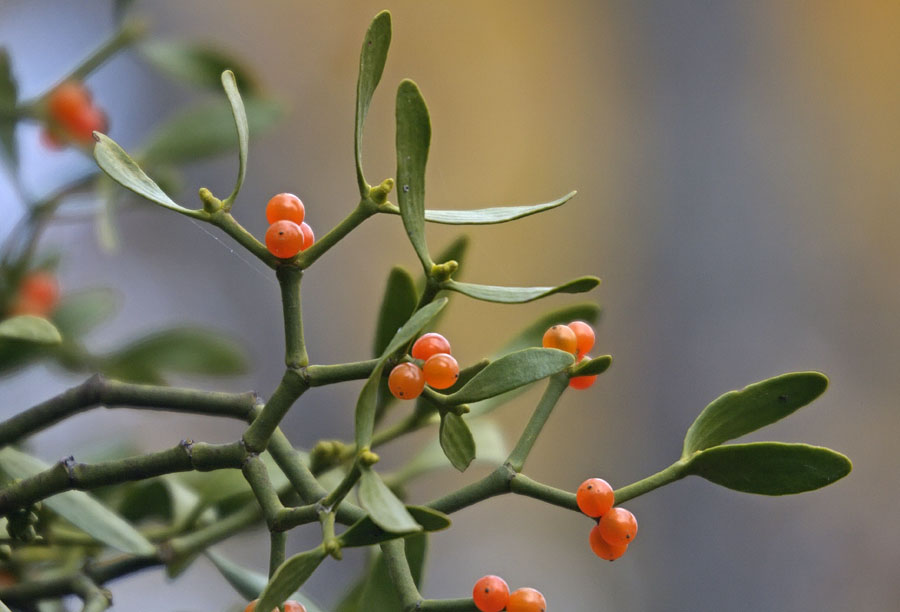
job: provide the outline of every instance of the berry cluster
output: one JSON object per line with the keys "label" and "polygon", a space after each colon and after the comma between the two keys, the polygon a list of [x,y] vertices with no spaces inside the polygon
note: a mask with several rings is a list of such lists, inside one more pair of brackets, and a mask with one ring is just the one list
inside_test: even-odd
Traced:
{"label": "berry cluster", "polygon": [[592,478],[581,483],[576,493],[576,502],[579,508],[585,515],[597,519],[597,524],[592,529],[589,536],[589,543],[592,550],[597,556],[608,561],[612,561],[624,555],[637,533],[637,522],[633,514],[624,508],[614,507],[614,490],[604,479]]}
{"label": "berry cluster", "polygon": [[500,612],[504,609],[508,612],[546,612],[546,599],[540,592],[532,588],[525,587],[510,593],[507,583],[500,577],[493,575],[486,575],[478,580],[473,587],[473,602],[480,612]]}
{"label": "berry cluster", "polygon": [[54,275],[44,270],[34,270],[26,274],[21,282],[16,293],[10,303],[8,311],[9,316],[24,315],[32,315],[45,317],[52,313],[59,300],[60,291],[58,283]]}
{"label": "berry cluster", "polygon": [[315,240],[312,228],[304,222],[305,210],[303,203],[296,195],[288,193],[281,193],[272,197],[266,205],[266,217],[270,225],[265,235],[265,242],[269,252],[281,259],[289,259],[311,246]]}
{"label": "berry cluster", "polygon": [[[575,321],[565,325],[555,325],[549,328],[545,333],[542,340],[543,347],[559,349],[573,354],[576,358],[576,362],[580,362],[585,359],[592,359],[586,353],[593,347],[595,340],[595,334],[590,325],[583,321]],[[569,382],[570,387],[581,390],[586,389],[593,385],[597,378],[597,374],[589,376],[579,376],[571,378]]]}
{"label": "berry cluster", "polygon": [[79,81],[71,80],[62,83],[50,92],[47,97],[48,122],[42,136],[45,143],[52,148],[62,148],[68,141],[83,145],[93,144],[93,131],[107,132],[108,122],[105,112],[94,105],[89,90]]}
{"label": "berry cluster", "polygon": [[413,400],[421,394],[426,383],[436,389],[445,389],[450,387],[459,379],[459,367],[456,359],[452,357],[450,344],[445,337],[437,333],[427,333],[416,340],[411,349],[411,355],[414,361],[401,363],[393,368],[388,379],[388,385],[392,394],[399,399]]}
{"label": "berry cluster", "polygon": [[[307,612],[305,606],[294,600],[288,600],[284,602],[283,607],[284,612]],[[255,612],[256,606],[258,600],[252,600],[247,606],[243,612]],[[277,608],[271,612],[278,612]]]}

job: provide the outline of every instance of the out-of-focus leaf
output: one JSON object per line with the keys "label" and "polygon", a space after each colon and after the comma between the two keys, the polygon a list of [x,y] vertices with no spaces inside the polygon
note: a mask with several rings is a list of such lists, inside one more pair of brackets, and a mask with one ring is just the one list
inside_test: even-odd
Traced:
{"label": "out-of-focus leaf", "polygon": [[115,312],[117,305],[116,293],[109,289],[90,289],[76,292],[66,293],[52,314],[52,319],[63,336],[70,338],[77,338],[89,332],[96,326],[111,316]]}
{"label": "out-of-focus leaf", "polygon": [[0,145],[14,172],[18,165],[18,155],[15,138],[16,120],[11,116],[15,111],[17,103],[17,84],[12,74],[9,56],[5,48],[0,48]]}
{"label": "out-of-focus leaf", "polygon": [[114,18],[117,22],[121,22],[130,8],[133,4],[135,0],[114,0],[113,7],[113,12]]}
{"label": "out-of-focus leaf", "polygon": [[261,594],[257,606],[257,610],[271,610],[280,605],[303,585],[325,558],[326,553],[322,545],[309,551],[292,556],[279,566]]}
{"label": "out-of-focus leaf", "polygon": [[382,354],[397,331],[409,318],[415,310],[418,300],[415,283],[411,275],[404,268],[397,266],[392,269],[389,275],[376,326],[376,334],[372,353],[377,357]]}
{"label": "out-of-focus leaf", "polygon": [[200,213],[183,207],[173,201],[139,166],[115,141],[103,134],[95,132],[96,143],[93,152],[94,157],[101,169],[111,178],[122,186],[147,199],[177,212],[194,217]]}
{"label": "out-of-focus leaf", "polygon": [[[239,469],[222,469],[211,472],[186,472],[174,475],[197,494],[199,506],[203,508],[216,507],[220,512],[227,514],[240,508],[253,497],[252,490],[242,473]],[[270,454],[267,450],[259,456],[265,465],[271,484],[276,491],[283,491],[288,487],[289,481]]]}
{"label": "out-of-focus leaf", "polygon": [[355,125],[355,156],[358,182],[361,196],[365,197],[367,193],[367,184],[364,177],[362,166],[362,140],[364,124],[373,95],[382,75],[391,39],[391,16],[389,11],[381,11],[372,21],[366,33],[360,55],[360,62],[357,86]]}
{"label": "out-of-focus leaf", "polygon": [[414,520],[404,505],[383,482],[379,475],[370,468],[364,466],[361,470],[358,492],[359,501],[376,525],[388,532],[396,534],[404,534],[423,530],[421,526]]}
{"label": "out-of-focus leaf", "polygon": [[234,57],[220,50],[204,45],[172,41],[154,40],[142,43],[138,48],[142,55],[155,67],[168,75],[186,82],[193,86],[202,86],[217,90],[221,84],[221,74],[226,70],[232,70],[235,74],[239,87],[249,94],[257,94],[261,90],[252,71]]}
{"label": "out-of-focus leaf", "polygon": [[439,441],[444,453],[454,468],[462,472],[466,470],[476,456],[476,443],[472,433],[462,417],[452,412],[446,412],[442,415],[439,433]]}
{"label": "out-of-focus leaf", "polygon": [[592,290],[601,282],[599,278],[591,276],[584,276],[555,287],[511,287],[482,285],[455,281],[451,279],[442,283],[442,289],[455,291],[479,300],[498,303],[525,303],[558,293],[582,293]]}
{"label": "out-of-focus leaf", "polygon": [[39,345],[18,340],[8,340],[0,338],[0,375],[5,375],[27,366],[47,355],[49,348],[45,345]]}
{"label": "out-of-focus leaf", "polygon": [[570,200],[577,193],[573,191],[564,196],[550,202],[533,205],[498,207],[470,210],[442,210],[426,209],[424,213],[425,221],[453,225],[478,225],[502,223],[515,220],[558,207]]}
{"label": "out-of-focus leaf", "polygon": [[[350,527],[343,533],[338,538],[343,547],[356,547],[374,545],[398,537],[396,533],[390,533],[383,530],[374,522],[370,516],[365,516]],[[427,507],[421,506],[405,506],[408,512],[425,531],[430,532],[446,529],[452,524],[447,515]]]}
{"label": "out-of-focus leaf", "polygon": [[58,329],[47,319],[31,315],[19,315],[0,321],[0,338],[22,341],[37,344],[59,344],[62,339]]}
{"label": "out-of-focus leaf", "polygon": [[135,483],[118,506],[120,513],[129,521],[136,522],[149,518],[158,518],[164,521],[177,523],[191,514],[196,507],[200,500],[196,492],[181,482],[174,473],[149,480]]}
{"label": "out-of-focus leaf", "polygon": [[222,84],[231,107],[238,138],[239,168],[235,186],[232,192],[224,201],[226,209],[234,202],[241,188],[245,178],[249,144],[249,129],[246,111],[233,72],[225,69],[221,76]]}
{"label": "out-of-focus leaf", "polygon": [[459,390],[447,396],[448,401],[454,404],[470,403],[489,398],[547,377],[563,370],[574,362],[573,355],[556,349],[538,348],[529,348],[509,354],[492,362],[477,374]]}
{"label": "out-of-focus leaf", "polygon": [[831,449],[803,444],[789,444],[770,442],[717,446],[701,451],[692,456],[687,467],[687,473],[697,475],[725,487],[743,492],[770,495],[794,494],[817,489],[830,484],[847,475],[852,470],[852,464],[847,457]]}
{"label": "out-of-focus leaf", "polygon": [[417,85],[408,79],[401,82],[397,92],[396,109],[397,197],[404,226],[411,242],[426,272],[430,270],[433,263],[427,249],[424,226],[425,192],[425,172],[431,135],[431,125],[427,107]]}
{"label": "out-of-focus leaf", "polygon": [[[143,151],[141,158],[148,164],[153,163],[180,164],[195,161],[234,150],[240,145],[234,128],[235,122],[230,103],[217,102],[200,105],[178,113],[157,129]],[[263,131],[275,123],[281,115],[281,106],[273,101],[248,97],[245,101],[245,110],[249,128],[254,132]]]}
{"label": "out-of-focus leaf", "polygon": [[1,601],[0,602],[0,612],[10,612],[9,608]]}
{"label": "out-of-focus leaf", "polygon": [[[155,553],[155,547],[123,518],[84,492],[73,490],[57,494],[43,500],[43,504],[92,537],[120,551],[137,555],[149,555]],[[0,449],[0,469],[9,477],[15,479],[24,479],[34,476],[51,468],[51,466],[36,458],[10,447]]]}
{"label": "out-of-focus leaf", "polygon": [[[379,553],[372,565],[362,594],[359,599],[359,607],[357,612],[395,611],[403,609],[401,601],[391,578],[383,555]],[[427,536],[420,534],[404,539],[404,549],[414,582],[417,586],[421,585],[427,551]]]}
{"label": "out-of-focus leaf", "polygon": [[[476,419],[469,418],[468,424],[478,450],[474,462],[492,465],[501,465],[508,455],[508,449],[501,430],[497,423],[492,420],[484,418]],[[389,483],[404,483],[418,476],[448,467],[447,459],[440,445],[439,440],[432,439],[407,463],[396,472],[384,478]]]}
{"label": "out-of-focus leaf", "polygon": [[741,390],[731,391],[722,395],[705,408],[690,427],[685,437],[682,457],[687,457],[694,452],[715,446],[746,434],[784,418],[800,408],[810,403],[824,392],[828,383],[827,377],[819,372],[797,372],[785,374],[750,385]]}

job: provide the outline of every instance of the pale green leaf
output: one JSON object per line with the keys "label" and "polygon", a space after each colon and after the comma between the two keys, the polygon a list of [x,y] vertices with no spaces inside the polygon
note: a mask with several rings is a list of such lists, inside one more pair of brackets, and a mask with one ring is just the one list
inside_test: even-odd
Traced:
{"label": "pale green leaf", "polygon": [[468,210],[444,210],[426,209],[424,213],[425,221],[453,225],[478,225],[502,223],[515,220],[558,207],[564,204],[577,193],[573,191],[564,196],[550,202],[533,205],[510,206]]}
{"label": "pale green leaf", "polygon": [[52,314],[53,321],[62,334],[68,337],[77,338],[87,333],[105,320],[112,316],[116,309],[118,300],[115,292],[109,289],[102,288],[98,289],[90,289],[64,294],[62,299]]}
{"label": "pale green leaf", "polygon": [[454,468],[461,472],[465,471],[474,459],[476,455],[476,444],[473,435],[468,426],[461,416],[449,411],[442,414],[439,435],[439,441],[444,453]]}
{"label": "pale green leaf", "polygon": [[490,363],[459,390],[447,396],[447,401],[455,405],[472,403],[498,395],[547,377],[562,371],[574,362],[574,355],[556,349],[538,348],[529,348],[509,354]]}
{"label": "pale green leaf", "polygon": [[[389,533],[378,526],[371,517],[367,515],[355,523],[338,537],[342,547],[357,547],[374,545],[398,537],[397,533]],[[424,506],[406,506],[406,510],[423,529],[428,532],[438,531],[448,528],[451,522],[448,516],[440,512]]]}
{"label": "pale green leaf", "polygon": [[379,475],[370,468],[363,466],[359,482],[358,495],[361,506],[366,510],[376,525],[385,531],[396,534],[405,534],[422,530],[421,526],[414,520],[404,505],[384,483]]}
{"label": "pale green leaf", "polygon": [[280,605],[299,589],[314,572],[324,559],[326,554],[322,545],[309,551],[292,556],[279,566],[265,588],[260,595],[257,605],[257,610],[271,610]]}
{"label": "pale green leaf", "polygon": [[224,201],[226,211],[237,197],[245,178],[249,144],[249,129],[246,111],[233,72],[226,69],[221,75],[222,83],[231,106],[238,138],[239,167],[237,180],[233,191]]}
{"label": "pale green leaf", "polygon": [[217,90],[221,85],[221,74],[226,70],[234,71],[239,88],[249,94],[259,93],[260,87],[251,70],[233,56],[219,49],[200,44],[156,39],[141,43],[138,47],[139,53],[156,68],[170,76],[184,81],[193,86],[201,86]]}
{"label": "pale green leaf", "polygon": [[416,309],[418,298],[415,283],[411,275],[403,268],[398,266],[393,268],[390,272],[379,312],[373,349],[373,353],[376,357],[382,354],[397,331],[409,318]]}
{"label": "pale green leaf", "polygon": [[59,330],[47,319],[31,315],[19,315],[0,321],[0,338],[22,341],[35,344],[58,344],[62,340]]}
{"label": "pale green leaf", "polygon": [[391,39],[391,17],[390,12],[385,10],[377,14],[367,30],[360,54],[360,62],[357,86],[355,125],[355,152],[357,176],[361,196],[365,197],[367,193],[367,184],[364,177],[362,166],[362,140],[365,121],[374,92],[382,76]]}
{"label": "pale green leaf", "polygon": [[427,106],[416,84],[410,80],[404,80],[398,88],[396,104],[397,196],[401,215],[406,232],[426,272],[430,270],[433,263],[427,249],[424,226],[425,194],[425,172],[431,135],[431,126]]}
{"label": "pale green leaf", "polygon": [[500,303],[525,303],[558,293],[582,293],[592,290],[600,283],[600,279],[592,276],[585,276],[554,287],[514,287],[482,285],[455,281],[451,279],[444,282],[441,286],[444,289],[458,292],[473,298],[485,301]]}

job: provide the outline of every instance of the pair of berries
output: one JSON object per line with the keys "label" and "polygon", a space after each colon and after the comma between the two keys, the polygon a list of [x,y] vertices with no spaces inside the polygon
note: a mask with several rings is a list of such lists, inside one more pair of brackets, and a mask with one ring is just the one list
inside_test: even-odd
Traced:
{"label": "pair of berries", "polygon": [[614,507],[614,491],[604,479],[592,478],[581,483],[576,493],[576,502],[580,510],[588,516],[599,520],[589,534],[589,543],[592,550],[597,556],[608,561],[612,561],[624,555],[637,533],[637,522],[633,514],[626,509]]}
{"label": "pair of berries", "polygon": [[[283,606],[284,612],[306,612],[306,607],[292,599],[284,602]],[[256,606],[258,600],[252,600],[247,606],[243,612],[255,612]],[[271,612],[278,612],[277,608]]]}
{"label": "pair of berries", "polygon": [[[545,333],[542,340],[542,347],[547,348],[553,348],[571,353],[576,356],[577,363],[590,358],[586,353],[593,347],[595,340],[595,334],[590,325],[583,321],[575,321],[565,325],[555,325],[549,328]],[[593,385],[598,375],[584,376],[572,377],[569,382],[570,387],[581,390],[586,389]]]}
{"label": "pair of berries", "polygon": [[108,128],[107,116],[101,109],[94,105],[89,91],[80,81],[70,80],[59,85],[47,95],[47,109],[49,121],[43,134],[44,141],[53,148],[62,148],[68,141],[83,145],[92,144],[94,131],[106,132]]}
{"label": "pair of berries", "polygon": [[21,315],[32,315],[45,317],[52,313],[59,301],[60,291],[58,283],[54,275],[49,272],[41,270],[37,270],[28,273],[21,282],[16,293],[9,306],[8,314],[12,316]]}
{"label": "pair of berries", "polygon": [[439,333],[427,333],[416,340],[411,349],[411,354],[414,360],[424,362],[421,367],[415,362],[403,362],[394,367],[388,377],[388,386],[392,394],[399,399],[409,400],[418,397],[422,392],[426,383],[436,389],[445,389],[451,387],[459,379],[459,365],[451,355],[451,347],[446,338]]}
{"label": "pair of berries", "polygon": [[265,235],[265,241],[268,251],[280,259],[289,259],[311,246],[315,240],[312,228],[304,222],[305,210],[303,203],[296,195],[288,193],[281,193],[272,197],[266,205],[266,217],[270,225]]}
{"label": "pair of berries", "polygon": [[540,592],[532,588],[525,587],[510,593],[507,583],[500,577],[493,575],[486,575],[478,580],[473,587],[473,602],[480,612],[499,612],[505,609],[508,612],[546,612],[546,600]]}

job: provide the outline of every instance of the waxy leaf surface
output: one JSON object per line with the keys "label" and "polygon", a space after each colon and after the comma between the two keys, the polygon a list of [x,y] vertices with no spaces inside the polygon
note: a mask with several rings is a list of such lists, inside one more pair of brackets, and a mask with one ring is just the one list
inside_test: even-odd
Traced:
{"label": "waxy leaf surface", "polygon": [[388,11],[381,11],[372,21],[366,33],[360,55],[360,62],[357,86],[355,125],[355,152],[357,176],[361,196],[365,197],[367,193],[367,184],[364,177],[362,165],[362,140],[365,121],[374,92],[382,76],[392,35],[391,16]]}
{"label": "waxy leaf surface", "polygon": [[379,475],[370,468],[362,467],[359,483],[358,494],[360,503],[378,527],[388,532],[396,534],[405,534],[423,530],[421,526],[415,521],[404,505],[384,483]]}
{"label": "waxy leaf surface", "polygon": [[490,363],[459,390],[446,397],[451,404],[472,403],[498,395],[547,377],[563,370],[574,362],[574,355],[555,349],[529,348],[509,354]]}
{"label": "waxy leaf surface", "polygon": [[455,291],[479,300],[500,303],[525,303],[558,293],[581,293],[589,291],[596,287],[601,282],[599,278],[586,276],[568,282],[556,287],[514,287],[482,285],[455,281],[451,279],[442,284],[443,289]]}
{"label": "waxy leaf surface", "polygon": [[509,206],[467,210],[445,210],[425,209],[425,221],[444,224],[457,225],[478,225],[502,223],[518,219],[555,208],[564,204],[577,193],[573,191],[560,198],[550,202],[533,205]]}
{"label": "waxy leaf surface", "polygon": [[[373,545],[399,537],[396,533],[386,532],[375,523],[370,516],[366,516],[356,522],[337,538],[343,547],[356,547]],[[438,531],[448,528],[451,524],[449,517],[442,513],[424,506],[406,506],[406,510],[424,530],[428,532]]]}
{"label": "waxy leaf surface", "polygon": [[240,190],[245,178],[249,144],[249,129],[246,111],[233,72],[227,70],[222,73],[222,84],[231,107],[238,138],[239,168],[236,183],[232,192],[224,202],[226,209],[234,202]]}
{"label": "waxy leaf surface", "polygon": [[59,344],[62,339],[59,331],[50,321],[44,318],[32,315],[19,315],[3,320],[0,324],[0,338],[16,340],[37,344]]}
{"label": "waxy leaf surface", "polygon": [[401,215],[406,232],[426,272],[430,270],[432,261],[427,248],[424,231],[425,173],[431,135],[431,125],[427,107],[418,87],[413,81],[404,80],[398,88],[396,104],[397,197]]}
{"label": "waxy leaf surface", "polygon": [[292,556],[279,566],[260,595],[257,605],[257,610],[271,610],[279,606],[301,587],[323,561],[326,555],[323,546]]}
{"label": "waxy leaf surface", "polygon": [[452,412],[446,412],[442,415],[439,433],[439,439],[442,450],[454,468],[462,472],[466,470],[476,456],[476,443],[472,433],[462,417]]}

